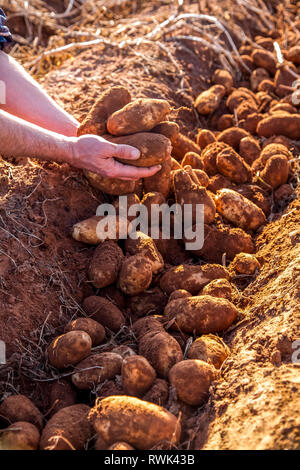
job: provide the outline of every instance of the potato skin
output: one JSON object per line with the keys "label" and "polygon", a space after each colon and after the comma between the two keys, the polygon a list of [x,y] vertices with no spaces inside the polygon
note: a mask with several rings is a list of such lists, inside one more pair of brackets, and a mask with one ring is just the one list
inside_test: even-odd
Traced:
{"label": "potato skin", "polygon": [[226,88],[222,85],[213,85],[212,87],[198,95],[195,101],[194,106],[197,110],[199,114],[203,115],[207,115],[212,113],[219,107],[220,103],[226,92]]}
{"label": "potato skin", "polygon": [[77,331],[71,331],[60,336],[54,339],[48,347],[47,349],[48,355],[48,360],[51,365],[59,369],[68,367],[76,364],[81,361],[89,355],[91,351],[92,341],[90,336],[84,331],[75,330]]}
{"label": "potato skin", "polygon": [[150,364],[145,357],[137,355],[133,356],[130,356],[123,360],[121,374],[123,387],[126,394],[138,397],[142,397],[151,387],[156,377],[156,373],[154,369]]}
{"label": "potato skin", "polygon": [[147,289],[150,285],[152,281],[152,273],[153,265],[151,261],[143,255],[134,255],[126,258],[122,265],[119,275],[119,284],[120,288],[125,295],[135,295],[139,294]]}
{"label": "potato skin", "polygon": [[216,377],[216,372],[214,367],[202,361],[193,359],[188,359],[178,363],[173,366],[169,373],[169,380],[172,386],[175,387],[178,398],[188,405],[195,406],[202,404],[208,397],[209,388],[211,384]]}
{"label": "potato skin", "polygon": [[216,369],[220,369],[223,363],[230,354],[230,350],[223,340],[217,336],[209,334],[210,335],[204,335],[196,339],[192,344],[188,351],[187,357],[190,359],[195,359],[203,361],[213,365]]}
{"label": "potato skin", "polygon": [[228,145],[223,142],[214,142],[204,147],[206,148],[202,151],[201,156],[203,163],[204,167],[204,171],[210,176],[215,176],[218,172],[218,171],[216,163],[217,156],[222,150],[230,148]]}
{"label": "potato skin", "polygon": [[20,395],[12,395],[4,399],[0,406],[0,418],[9,424],[16,422],[28,422],[36,426],[40,431],[43,426],[43,416],[42,414],[30,399],[23,395],[19,394]]}
{"label": "potato skin", "polygon": [[[93,216],[83,221],[77,223],[73,226],[72,231],[72,237],[77,241],[93,245],[96,245],[106,240],[111,239],[117,241],[121,235],[122,237],[127,235],[129,230],[129,222],[126,218],[119,216],[116,217],[112,215],[107,217],[97,216]],[[104,228],[104,232],[98,229],[98,223],[105,219],[106,226]],[[111,228],[112,226],[115,232],[111,233],[107,230],[110,226],[110,220],[111,222]]]}
{"label": "potato skin", "polygon": [[160,406],[164,405],[167,402],[169,393],[169,386],[167,381],[163,379],[155,379],[152,386],[147,393],[143,396],[143,400],[147,401],[148,402],[154,403]]}
{"label": "potato skin", "polygon": [[213,297],[208,295],[201,295],[192,297],[173,300],[167,304],[164,313],[168,320],[174,318],[177,320],[173,323],[172,328],[179,329],[186,333],[206,334],[219,332],[227,329],[236,319],[238,315],[238,311],[234,305],[226,299]]}
{"label": "potato skin", "polygon": [[216,165],[219,172],[220,173],[231,180],[234,183],[238,184],[245,183],[251,179],[251,172],[250,168],[238,154],[232,149],[223,149],[217,156],[216,161]]}
{"label": "potato skin", "polygon": [[163,332],[165,331],[162,324],[157,317],[153,316],[147,316],[149,317],[144,317],[140,319],[133,323],[132,328],[133,332],[137,337],[138,339],[142,337],[146,334],[150,332],[154,333],[155,332]]}
{"label": "potato skin", "polygon": [[260,121],[257,127],[257,132],[259,136],[264,137],[270,137],[274,135],[282,135],[287,137],[293,140],[300,140],[300,115],[296,114],[287,114],[283,113],[270,116],[265,118]]}
{"label": "potato skin", "polygon": [[179,289],[184,289],[193,295],[196,295],[206,284],[215,279],[223,278],[228,279],[229,275],[228,271],[221,265],[210,265],[182,265],[172,268],[163,275],[160,280],[160,286],[163,291],[169,294]]}
{"label": "potato skin", "polygon": [[37,450],[39,445],[40,435],[39,431],[36,426],[29,422],[17,421],[5,429],[0,430],[0,450],[8,450],[12,451],[19,450]]}
{"label": "potato skin", "polygon": [[181,133],[180,132],[176,138],[172,140],[172,155],[175,159],[179,161],[183,159],[184,155],[189,152],[193,152],[198,154],[200,155],[201,154],[201,150],[199,146],[194,142],[192,140],[185,136]]}
{"label": "potato skin", "polygon": [[[79,363],[76,368],[77,372],[72,375],[72,381],[76,388],[83,390],[87,390],[92,389],[99,384],[116,376],[114,375],[120,374],[123,358],[118,354],[110,352],[102,352],[104,353],[93,354]],[[84,369],[90,369],[88,370],[82,370]]]}
{"label": "potato skin", "polygon": [[178,444],[181,433],[181,428],[180,423],[177,418],[165,409],[155,404],[146,402],[137,398],[125,396],[112,396],[97,402],[95,406],[90,413],[90,418],[93,422],[94,427],[97,433],[110,445],[115,442],[120,441],[125,441],[137,449],[143,450],[150,449],[157,445],[162,441],[166,441],[173,445]]}
{"label": "potato skin", "polygon": [[243,129],[236,127],[232,127],[225,130],[219,134],[218,138],[217,139],[218,142],[222,142],[228,145],[234,149],[238,150],[240,143],[240,141],[244,138],[249,136],[248,132]]}
{"label": "potato skin", "polygon": [[100,190],[105,193],[111,195],[123,195],[128,194],[133,192],[135,188],[135,181],[130,181],[122,180],[118,178],[110,178],[104,177],[96,173],[84,169],[84,174],[88,180],[91,185],[95,188]]}
{"label": "potato skin", "polygon": [[167,302],[167,298],[164,294],[159,287],[154,287],[138,295],[129,297],[128,300],[127,305],[131,312],[137,317],[142,317],[150,314],[154,315],[162,313],[163,310]]}
{"label": "potato skin", "polygon": [[[88,416],[90,409],[87,405],[81,404],[77,404],[62,409],[52,416],[43,430],[40,442],[40,450],[47,450],[49,447],[52,450],[72,450],[73,448],[76,450],[83,450],[86,443],[93,435],[92,427],[88,420]],[[61,439],[50,439],[56,436],[61,436]]]}
{"label": "potato skin", "polygon": [[166,158],[166,160],[161,163],[161,169],[154,175],[143,179],[144,193],[154,192],[158,192],[162,194],[166,199],[169,194],[170,190],[170,185],[171,163],[171,158]]}
{"label": "potato skin", "polygon": [[260,148],[259,144],[255,138],[251,137],[245,137],[241,139],[239,146],[239,153],[246,163],[251,166],[256,159],[259,158],[260,152]]}
{"label": "potato skin", "polygon": [[203,163],[201,158],[198,153],[192,152],[187,152],[184,157],[181,163],[181,166],[184,167],[185,165],[189,165],[194,169],[198,169],[203,170]]}
{"label": "potato skin", "polygon": [[224,298],[230,301],[232,300],[232,288],[230,282],[226,279],[216,279],[207,284],[198,295],[208,295],[219,298]]}
{"label": "potato skin", "polygon": [[135,450],[130,444],[120,441],[122,442],[117,442],[111,445],[108,449],[109,450],[119,451],[126,450]]}
{"label": "potato skin", "polygon": [[103,326],[98,322],[90,318],[81,317],[83,318],[78,318],[68,323],[65,327],[64,332],[67,333],[71,331],[81,330],[86,332],[90,337],[92,341],[92,346],[96,346],[102,343],[105,338],[105,330]]}
{"label": "potato skin", "polygon": [[140,231],[136,231],[136,239],[127,238],[125,242],[125,247],[126,253],[129,253],[131,255],[140,255],[150,260],[152,264],[152,270],[153,274],[156,274],[162,270],[164,266],[164,262],[162,257],[157,248],[152,238]]}
{"label": "potato skin", "polygon": [[276,70],[276,60],[272,52],[266,50],[260,49],[255,49],[252,53],[252,57],[256,66],[264,68],[269,71],[272,75],[274,75]]}
{"label": "potato skin", "polygon": [[107,128],[109,133],[116,136],[122,136],[136,133],[149,131],[163,120],[170,112],[170,107],[168,102],[164,100],[154,99],[146,99],[140,98],[129,103],[121,109],[110,115],[107,121]]}
{"label": "potato skin", "polygon": [[260,269],[260,264],[256,257],[253,255],[245,253],[239,253],[234,259],[230,265],[230,270],[231,270],[239,274],[244,274],[251,275],[255,273],[255,271]]}
{"label": "potato skin", "polygon": [[284,184],[288,181],[289,171],[289,163],[286,157],[281,155],[273,155],[267,162],[265,167],[260,175],[263,180],[270,186],[275,189]]}
{"label": "potato skin", "polygon": [[50,392],[50,408],[51,412],[50,416],[54,415],[58,411],[69,406],[75,405],[77,402],[77,392],[69,381],[61,379],[51,385]]}
{"label": "potato skin", "polygon": [[246,230],[257,230],[262,225],[266,223],[266,218],[264,212],[257,206],[254,203],[237,192],[229,189],[223,189],[218,191],[215,199],[217,210],[220,214],[236,226]]}
{"label": "potato skin", "polygon": [[91,262],[89,266],[88,275],[89,279],[96,288],[102,288],[107,286],[116,282],[121,265],[124,258],[123,252],[119,246],[115,242],[111,240],[106,240],[95,249]]}
{"label": "potato skin", "polygon": [[125,319],[120,309],[110,301],[104,297],[96,296],[90,296],[85,299],[83,303],[83,307],[86,313],[93,319],[101,324],[105,327],[114,332],[117,332],[125,322]]}
{"label": "potato skin", "polygon": [[131,101],[131,96],[128,90],[121,86],[117,86],[111,88],[103,93],[95,103],[90,111],[84,120],[80,125],[77,132],[77,136],[80,136],[84,134],[95,134],[100,136],[106,134],[106,121],[109,115],[124,107],[126,105]]}
{"label": "potato skin", "polygon": [[164,135],[166,137],[171,140],[176,139],[179,133],[179,127],[177,123],[168,121],[163,121],[156,125],[151,131],[155,133]]}

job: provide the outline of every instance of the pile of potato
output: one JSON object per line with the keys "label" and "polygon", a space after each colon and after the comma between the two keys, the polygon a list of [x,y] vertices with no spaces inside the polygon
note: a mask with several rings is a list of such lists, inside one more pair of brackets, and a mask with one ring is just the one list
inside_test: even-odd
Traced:
{"label": "pile of potato", "polygon": [[[245,80],[238,89],[234,87],[234,79],[227,70],[215,70],[212,86],[197,97],[194,105],[199,114],[206,117],[209,129],[199,129],[196,142],[184,136],[176,123],[168,120],[171,108],[165,100],[139,99],[133,101],[129,92],[121,86],[112,88],[101,96],[80,126],[79,135],[93,133],[112,141],[137,147],[141,153],[139,160],[126,163],[138,166],[161,164],[162,168],[155,176],[136,182],[105,178],[87,171],[85,175],[92,185],[110,196],[118,212],[119,195],[128,195],[128,204],[144,204],[149,210],[153,204],[192,204],[192,224],[196,223],[196,204],[204,204],[205,239],[203,247],[192,252],[185,250],[186,239],[154,239],[138,230],[135,239],[118,240],[121,229],[128,226],[130,220],[120,220],[116,237],[99,238],[96,227],[101,217],[97,215],[73,226],[73,237],[80,242],[96,246],[88,270],[89,280],[94,289],[94,295],[85,298],[82,307],[85,315],[68,323],[63,334],[53,340],[47,350],[48,365],[62,373],[70,373],[70,380],[64,379],[52,384],[50,416],[45,426],[43,416],[28,398],[19,395],[6,398],[0,406],[0,417],[10,425],[0,435],[0,448],[45,449],[135,449],[168,448],[179,445],[184,433],[185,420],[208,399],[210,386],[219,376],[222,365],[231,352],[220,336],[242,315],[234,304],[232,284],[236,276],[253,276],[260,268],[260,263],[254,255],[254,235],[265,223],[274,203],[291,196],[292,189],[288,182],[291,175],[292,139],[300,139],[300,117],[298,107],[293,103],[290,88],[300,63],[299,48],[293,48],[286,53],[289,62],[278,66],[273,51],[272,39],[256,38],[259,49],[242,46],[240,50],[241,58],[248,68],[243,71]],[[109,339],[119,334],[118,344]],[[98,397],[95,403],[91,402],[91,396]]]}

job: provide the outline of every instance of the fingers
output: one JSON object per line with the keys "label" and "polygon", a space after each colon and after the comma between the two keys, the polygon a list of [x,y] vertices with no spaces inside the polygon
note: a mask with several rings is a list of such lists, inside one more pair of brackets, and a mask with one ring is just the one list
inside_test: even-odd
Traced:
{"label": "fingers", "polygon": [[134,160],[138,159],[140,156],[140,151],[136,148],[128,145],[122,144],[118,145],[115,145],[114,151],[114,155],[113,156],[123,159],[127,159]]}
{"label": "fingers", "polygon": [[145,168],[146,167],[137,167],[123,164],[115,160],[114,159],[113,177],[122,179],[137,180],[141,178],[144,178],[152,176],[156,173],[161,169],[161,165],[154,166]]}

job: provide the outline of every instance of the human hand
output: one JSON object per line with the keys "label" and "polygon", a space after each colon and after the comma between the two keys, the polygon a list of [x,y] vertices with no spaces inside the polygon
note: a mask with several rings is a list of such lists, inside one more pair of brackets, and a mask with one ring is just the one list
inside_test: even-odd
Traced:
{"label": "human hand", "polygon": [[128,145],[119,145],[106,141],[104,138],[92,135],[84,135],[77,138],[72,139],[71,150],[72,155],[70,163],[75,167],[88,170],[99,174],[104,177],[117,178],[124,180],[136,180],[151,176],[161,169],[160,165],[153,166],[148,168],[142,167],[137,167],[120,163],[114,157],[120,159],[135,160],[139,158],[140,154],[139,150]]}

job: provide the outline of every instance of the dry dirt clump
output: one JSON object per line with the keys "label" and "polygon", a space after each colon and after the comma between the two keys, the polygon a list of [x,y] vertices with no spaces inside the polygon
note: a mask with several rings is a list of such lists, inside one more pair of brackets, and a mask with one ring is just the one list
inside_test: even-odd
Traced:
{"label": "dry dirt clump", "polygon": [[[297,40],[300,29],[296,6],[289,2],[239,2],[228,0],[221,2],[119,1],[53,2],[35,2],[13,22],[18,2],[3,2],[17,33],[12,51],[38,79],[49,93],[81,121],[80,134],[92,132],[113,141],[134,143],[141,150],[140,167],[159,162],[163,169],[154,177],[121,187],[119,182],[59,165],[30,159],[1,158],[0,206],[0,339],[7,344],[7,364],[0,367],[0,446],[12,446],[1,429],[19,425],[18,446],[46,449],[171,449],[299,449],[300,441],[299,363],[300,359],[299,317],[300,282],[299,104],[295,99],[293,83],[300,73]],[[204,245],[201,250],[185,251],[185,240],[156,240],[138,231],[136,240],[101,240],[95,231],[97,206],[103,201],[113,203],[119,211],[118,195],[129,193],[132,204],[165,202],[191,205],[193,229],[197,222],[195,204],[202,203],[205,209]],[[17,393],[27,396],[26,407],[16,413]]]}

